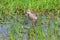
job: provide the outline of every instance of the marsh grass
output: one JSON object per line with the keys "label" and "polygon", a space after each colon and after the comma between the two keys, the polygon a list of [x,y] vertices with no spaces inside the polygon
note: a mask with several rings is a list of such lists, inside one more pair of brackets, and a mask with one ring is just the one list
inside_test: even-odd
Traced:
{"label": "marsh grass", "polygon": [[[26,27],[27,31],[28,30],[27,34],[28,36],[27,40],[60,40],[59,38],[60,36],[59,31],[60,33],[59,29],[60,31],[59,27],[60,28],[59,24],[60,26],[60,0],[0,0],[0,24],[6,24],[7,26],[5,27],[8,27],[10,29],[9,32],[10,30],[9,35],[6,36],[9,36],[9,40],[23,40],[24,35],[26,32],[25,28],[23,27],[27,25],[27,24],[23,25],[25,24],[23,24],[25,20],[29,20],[28,19],[28,17],[25,13],[26,10],[29,9],[32,11],[34,11],[38,13],[38,19],[36,25],[37,23],[37,25],[33,27],[32,25],[29,24],[29,21],[28,23],[30,27],[31,26],[31,27],[27,29]],[[3,37],[1,38],[0,39],[5,39]],[[6,40],[7,40],[7,39],[6,38]],[[27,22],[27,21],[26,21],[26,22]],[[28,27],[28,26],[27,26],[27,27]]]}

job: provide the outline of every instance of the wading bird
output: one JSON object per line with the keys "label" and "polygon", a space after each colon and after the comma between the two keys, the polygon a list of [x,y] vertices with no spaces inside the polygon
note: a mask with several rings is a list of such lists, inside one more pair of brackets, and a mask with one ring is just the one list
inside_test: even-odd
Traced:
{"label": "wading bird", "polygon": [[32,12],[29,10],[27,10],[26,13],[28,14],[28,18],[34,23],[36,22],[37,18],[37,14]]}

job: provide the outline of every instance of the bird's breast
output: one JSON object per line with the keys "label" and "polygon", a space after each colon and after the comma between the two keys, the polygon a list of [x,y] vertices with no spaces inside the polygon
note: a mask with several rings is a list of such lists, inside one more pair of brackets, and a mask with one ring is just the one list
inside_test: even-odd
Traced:
{"label": "bird's breast", "polygon": [[36,20],[37,18],[37,16],[32,14],[28,16],[31,18],[29,19]]}

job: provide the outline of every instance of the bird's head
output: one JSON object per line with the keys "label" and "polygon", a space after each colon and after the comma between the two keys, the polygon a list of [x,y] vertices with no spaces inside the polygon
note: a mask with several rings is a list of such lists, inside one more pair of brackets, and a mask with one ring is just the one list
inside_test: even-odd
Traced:
{"label": "bird's head", "polygon": [[31,11],[29,9],[25,12],[28,14],[31,14]]}

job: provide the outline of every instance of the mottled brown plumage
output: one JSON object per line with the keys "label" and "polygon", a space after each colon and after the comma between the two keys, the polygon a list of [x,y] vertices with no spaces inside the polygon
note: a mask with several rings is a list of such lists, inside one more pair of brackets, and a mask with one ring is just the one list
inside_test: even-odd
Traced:
{"label": "mottled brown plumage", "polygon": [[27,13],[29,18],[33,21],[36,21],[37,19],[37,14],[30,11],[30,10],[27,10],[26,14]]}
{"label": "mottled brown plumage", "polygon": [[32,12],[29,10],[27,10],[26,13],[28,14],[28,18],[31,20],[30,24],[32,25],[36,25],[36,24],[37,20],[36,22],[37,18],[37,14],[33,12]]}

